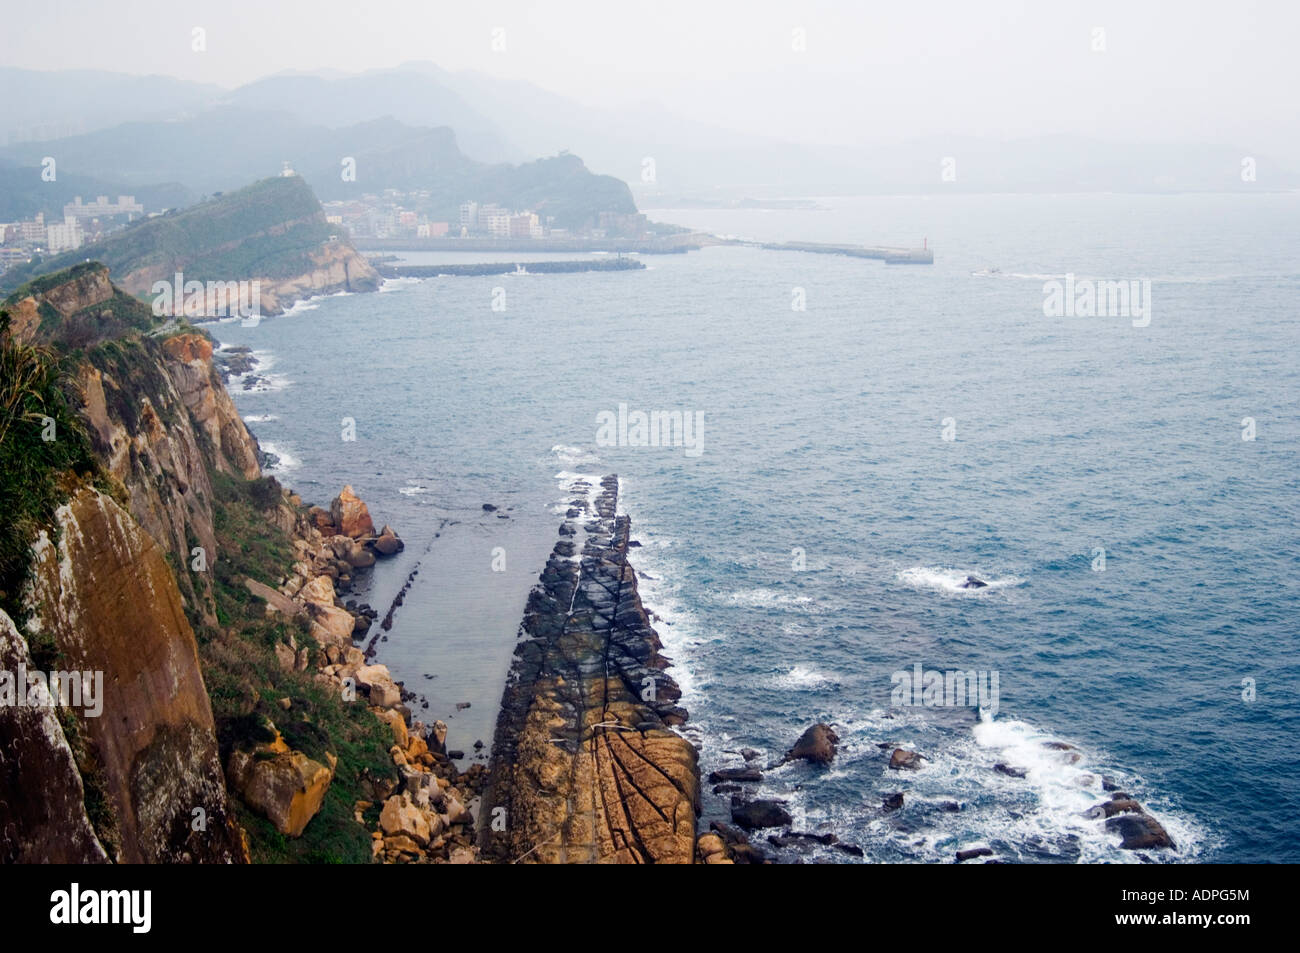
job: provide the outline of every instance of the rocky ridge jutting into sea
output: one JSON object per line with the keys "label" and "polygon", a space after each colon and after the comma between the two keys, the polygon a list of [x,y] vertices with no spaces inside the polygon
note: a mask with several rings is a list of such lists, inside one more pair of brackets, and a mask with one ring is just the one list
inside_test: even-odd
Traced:
{"label": "rocky ridge jutting into sea", "polygon": [[664,671],[669,663],[638,595],[636,575],[627,559],[631,520],[616,514],[618,478],[606,475],[598,488],[579,482],[574,488],[588,494],[571,502],[555,548],[527,604],[515,660],[505,690],[493,749],[492,776],[480,828],[484,854],[500,861],[554,863],[691,863],[694,858],[699,785],[696,750],[671,728],[686,721],[678,686]]}

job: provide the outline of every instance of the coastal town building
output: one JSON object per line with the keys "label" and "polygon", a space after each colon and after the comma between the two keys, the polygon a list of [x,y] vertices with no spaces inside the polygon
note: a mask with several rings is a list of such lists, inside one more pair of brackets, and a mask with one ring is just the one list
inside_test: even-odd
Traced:
{"label": "coastal town building", "polygon": [[65,220],[71,216],[81,222],[97,218],[104,218],[123,215],[128,216],[128,221],[144,214],[144,206],[135,201],[134,196],[118,195],[116,202],[110,203],[107,196],[100,195],[91,203],[83,203],[81,196],[76,196],[73,202],[65,204],[63,208]]}
{"label": "coastal town building", "polygon": [[37,213],[32,220],[27,220],[17,223],[19,231],[18,241],[25,244],[37,245],[45,242],[47,236],[46,231],[47,227],[43,213]]}
{"label": "coastal town building", "polygon": [[461,204],[459,210],[460,214],[459,223],[462,229],[467,230],[471,230],[477,228],[478,222],[478,203],[472,201]]}
{"label": "coastal town building", "polygon": [[84,235],[82,228],[76,217],[67,215],[63,224],[52,224],[47,227],[46,248],[51,254],[55,254],[80,248],[83,243]]}

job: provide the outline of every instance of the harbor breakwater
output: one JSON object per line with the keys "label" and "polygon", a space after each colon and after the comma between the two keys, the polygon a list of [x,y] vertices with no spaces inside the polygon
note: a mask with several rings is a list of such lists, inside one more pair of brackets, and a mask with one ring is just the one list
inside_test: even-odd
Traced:
{"label": "harbor breakwater", "polygon": [[490,780],[480,818],[480,843],[484,856],[502,862],[555,863],[693,863],[699,799],[697,751],[671,728],[684,724],[688,713],[676,704],[682,693],[665,670],[670,665],[638,595],[636,575],[627,558],[630,541],[630,518],[616,515],[618,478],[606,475],[597,487],[581,482],[560,529],[560,537],[527,603],[514,660],[505,688],[493,746]]}
{"label": "harbor breakwater", "polygon": [[397,265],[376,263],[377,271],[385,278],[424,278],[444,276],[478,276],[516,273],[539,274],[573,273],[599,271],[618,271],[645,270],[645,264],[637,259],[619,257],[584,260],[555,261],[502,262],[420,265]]}

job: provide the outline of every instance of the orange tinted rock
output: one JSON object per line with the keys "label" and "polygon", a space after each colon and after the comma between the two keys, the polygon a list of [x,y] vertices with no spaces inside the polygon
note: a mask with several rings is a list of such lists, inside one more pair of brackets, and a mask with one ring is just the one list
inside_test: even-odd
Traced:
{"label": "orange tinted rock", "polygon": [[356,496],[351,486],[344,487],[341,493],[332,501],[330,510],[332,522],[341,534],[353,538],[370,537],[375,535],[375,527],[365,503]]}

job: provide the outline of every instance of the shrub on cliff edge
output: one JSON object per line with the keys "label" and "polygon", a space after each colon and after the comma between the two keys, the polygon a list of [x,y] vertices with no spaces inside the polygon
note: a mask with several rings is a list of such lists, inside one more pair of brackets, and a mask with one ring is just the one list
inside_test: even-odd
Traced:
{"label": "shrub on cliff edge", "polygon": [[55,352],[44,346],[20,343],[10,332],[9,312],[0,311],[0,515],[0,605],[21,628],[27,615],[22,603],[22,591],[30,572],[31,546],[39,530],[52,524],[56,508],[67,499],[70,481],[92,477],[99,473],[84,428],[70,407],[63,389],[69,385]]}

